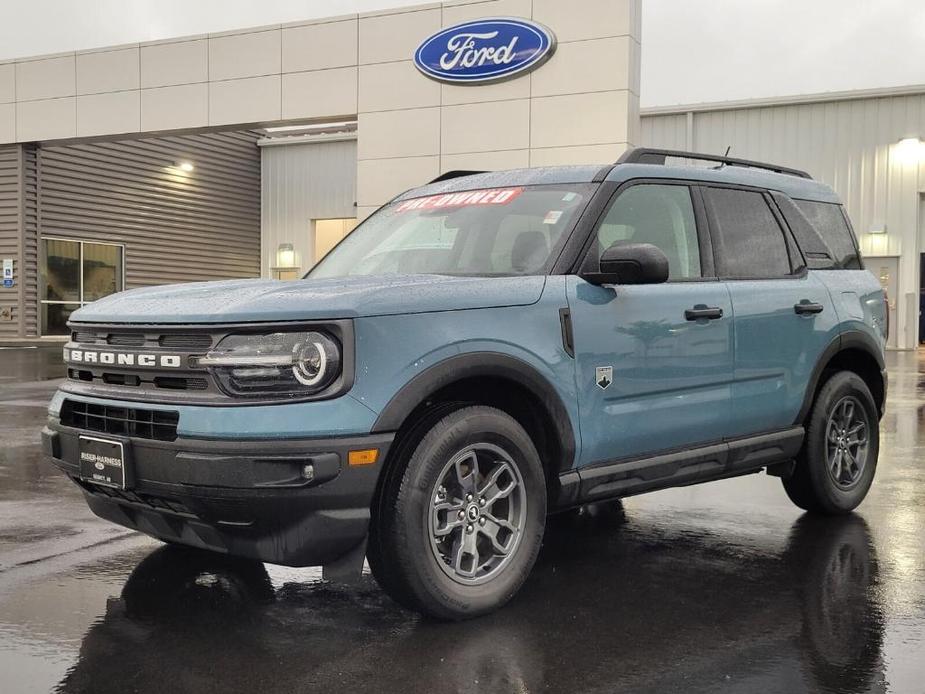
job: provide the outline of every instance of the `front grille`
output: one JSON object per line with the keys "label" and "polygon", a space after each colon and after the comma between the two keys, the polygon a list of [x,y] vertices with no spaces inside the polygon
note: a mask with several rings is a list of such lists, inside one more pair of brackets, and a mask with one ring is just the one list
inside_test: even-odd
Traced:
{"label": "front grille", "polygon": [[61,421],[63,425],[81,429],[121,436],[167,441],[173,441],[177,439],[178,412],[172,411],[152,410],[134,407],[120,407],[90,403],[66,399],[61,408]]}
{"label": "front grille", "polygon": [[101,329],[96,331],[86,330],[80,330],[72,331],[71,336],[73,342],[85,345],[104,345],[128,347],[160,347],[168,349],[172,349],[196,351],[201,350],[206,351],[212,347],[214,341],[212,335],[208,333],[174,333],[148,332],[140,330],[128,331],[112,331]]}
{"label": "front grille", "polygon": [[173,349],[208,350],[212,345],[212,336],[208,334],[170,334],[160,336],[159,343],[161,347]]}
{"label": "front grille", "polygon": [[106,343],[115,346],[121,346],[140,347],[145,345],[145,335],[141,333],[115,333],[107,335]]}

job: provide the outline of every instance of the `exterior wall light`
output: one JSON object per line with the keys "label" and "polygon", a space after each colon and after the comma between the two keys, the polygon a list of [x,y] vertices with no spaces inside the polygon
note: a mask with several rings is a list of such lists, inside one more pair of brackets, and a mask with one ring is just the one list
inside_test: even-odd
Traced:
{"label": "exterior wall light", "polygon": [[275,266],[271,268],[274,278],[282,280],[291,280],[298,279],[301,273],[296,252],[292,243],[280,243],[277,249]]}
{"label": "exterior wall light", "polygon": [[873,224],[867,233],[871,234],[880,235],[886,233],[887,229],[885,224]]}
{"label": "exterior wall light", "polygon": [[925,145],[919,137],[909,137],[901,140],[894,146],[894,154],[899,162],[905,164],[913,164],[925,159]]}
{"label": "exterior wall light", "polygon": [[192,172],[195,168],[192,162],[188,161],[181,161],[176,164],[178,169],[187,173]]}
{"label": "exterior wall light", "polygon": [[277,256],[277,269],[286,269],[296,267],[296,262],[294,246],[290,243],[282,243],[278,245]]}

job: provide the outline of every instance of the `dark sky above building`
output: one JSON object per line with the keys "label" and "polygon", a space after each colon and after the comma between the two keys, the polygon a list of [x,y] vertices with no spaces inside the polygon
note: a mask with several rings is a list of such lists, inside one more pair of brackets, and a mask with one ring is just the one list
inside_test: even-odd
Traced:
{"label": "dark sky above building", "polygon": [[[651,106],[778,96],[925,83],[925,1],[913,0],[643,0],[642,106]],[[284,22],[419,3],[424,0],[3,0],[0,4],[0,60]],[[578,12],[583,0],[569,0]]]}

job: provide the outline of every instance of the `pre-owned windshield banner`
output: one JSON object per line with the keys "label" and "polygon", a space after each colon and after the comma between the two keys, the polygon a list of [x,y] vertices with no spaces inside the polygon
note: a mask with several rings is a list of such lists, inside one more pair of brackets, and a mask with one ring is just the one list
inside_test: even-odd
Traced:
{"label": "pre-owned windshield banner", "polygon": [[426,210],[450,207],[485,205],[504,205],[509,203],[523,192],[523,187],[510,188],[487,189],[444,194],[423,197],[406,200],[398,204],[395,209],[397,213],[412,210]]}

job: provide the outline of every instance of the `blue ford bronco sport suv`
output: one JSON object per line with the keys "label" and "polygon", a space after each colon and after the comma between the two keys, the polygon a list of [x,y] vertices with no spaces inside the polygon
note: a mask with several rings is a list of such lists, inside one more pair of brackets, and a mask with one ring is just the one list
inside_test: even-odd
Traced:
{"label": "blue ford bronco sport suv", "polygon": [[[243,280],[136,289],[111,296],[74,312],[64,353],[69,376],[53,398],[43,440],[46,453],[81,489],[96,515],[163,540],[291,566],[321,565],[331,579],[359,573],[365,556],[381,586],[400,603],[441,619],[460,619],[494,610],[515,595],[537,558],[548,514],[639,493],[763,471],[782,479],[785,491],[800,508],[824,514],[848,513],[864,499],[874,477],[886,386],[883,351],[888,326],[883,290],[863,265],[847,218],[833,191],[799,171],[735,158],[636,148],[614,165],[543,168],[490,173],[454,172],[397,197],[366,220],[300,281]],[[668,164],[668,159],[712,161],[712,168]]]}

